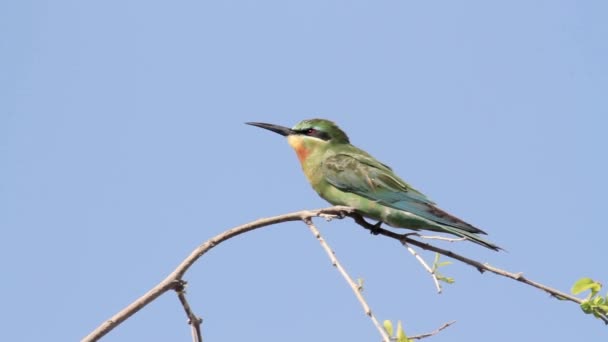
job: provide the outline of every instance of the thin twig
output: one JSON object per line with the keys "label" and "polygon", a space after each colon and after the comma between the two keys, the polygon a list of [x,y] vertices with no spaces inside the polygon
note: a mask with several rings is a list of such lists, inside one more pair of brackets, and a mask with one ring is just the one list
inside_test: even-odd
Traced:
{"label": "thin twig", "polygon": [[[435,252],[454,259],[458,260],[475,268],[481,273],[486,271],[518,281],[546,292],[552,296],[559,299],[571,301],[580,305],[584,300],[552,288],[524,277],[522,273],[513,273],[497,268],[486,263],[486,264],[477,261],[463,256],[448,250],[437,247],[411,238],[409,234],[399,234],[368,223],[358,212],[351,212],[346,214],[353,218],[357,224],[372,232],[395,239],[401,242],[404,241],[409,244],[414,245],[423,249]],[[608,316],[600,314],[599,318],[606,324],[608,324]]]}
{"label": "thin twig", "polygon": [[186,297],[186,293],[185,288],[187,284],[186,281],[181,280],[179,288],[177,286],[175,290],[188,318],[188,323],[191,327],[193,342],[202,342],[201,324],[203,320],[194,313],[189,304]]}
{"label": "thin twig", "polygon": [[442,288],[434,270],[430,268],[426,262],[424,260],[412,247],[408,245],[406,241],[401,241],[401,242],[405,248],[406,247],[409,252],[418,260],[425,269],[431,276],[435,284],[437,290],[439,294],[442,293]]}
{"label": "thin twig", "polygon": [[418,234],[416,235],[422,239],[433,240],[439,240],[449,242],[455,242],[466,241],[467,239],[463,237],[459,238],[455,238],[440,236],[436,236],[420,235]]}
{"label": "thin twig", "polygon": [[437,334],[448,327],[455,323],[457,321],[451,321],[444,324],[440,327],[433,331],[429,333],[422,334],[409,337],[407,338],[411,340],[421,339],[433,336]]}
{"label": "thin twig", "polygon": [[330,259],[332,264],[340,273],[350,286],[358,300],[361,304],[366,315],[370,318],[382,337],[384,342],[390,342],[390,338],[381,324],[379,323],[361,292],[360,286],[356,284],[336,257],[335,253],[327,243],[318,230],[310,218],[306,218],[304,221],[325,251]]}

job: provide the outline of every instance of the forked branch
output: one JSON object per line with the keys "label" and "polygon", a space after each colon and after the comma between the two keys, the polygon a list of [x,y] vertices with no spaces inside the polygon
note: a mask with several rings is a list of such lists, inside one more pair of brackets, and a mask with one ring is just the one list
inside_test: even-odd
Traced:
{"label": "forked branch", "polygon": [[[83,342],[96,341],[108,333],[127,319],[160,296],[170,290],[176,290],[179,294],[183,289],[183,276],[188,270],[200,257],[219,244],[225,241],[242,234],[256,229],[284,222],[293,221],[302,221],[316,216],[327,215],[342,217],[354,210],[350,208],[339,206],[321,209],[301,211],[269,218],[263,218],[228,230],[210,239],[195,249],[176,269],[157,285],[145,294],[104,322],[83,339]],[[200,326],[196,328],[196,322],[192,320],[193,316],[188,318],[193,328],[200,330]]]}

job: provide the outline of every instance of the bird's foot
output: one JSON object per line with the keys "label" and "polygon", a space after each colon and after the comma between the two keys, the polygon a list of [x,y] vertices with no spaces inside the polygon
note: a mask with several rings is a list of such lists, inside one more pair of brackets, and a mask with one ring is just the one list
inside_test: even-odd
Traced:
{"label": "bird's foot", "polygon": [[379,221],[375,224],[371,225],[370,229],[369,227],[370,233],[370,234],[374,235],[378,235],[380,232],[382,223],[384,223],[381,221]]}
{"label": "bird's foot", "polygon": [[383,222],[382,221],[378,221],[378,222],[374,224],[368,223],[365,219],[360,213],[356,212],[349,215],[349,216],[353,217],[357,224],[358,224],[366,229],[368,229],[372,235],[379,235],[382,229],[381,226]]}

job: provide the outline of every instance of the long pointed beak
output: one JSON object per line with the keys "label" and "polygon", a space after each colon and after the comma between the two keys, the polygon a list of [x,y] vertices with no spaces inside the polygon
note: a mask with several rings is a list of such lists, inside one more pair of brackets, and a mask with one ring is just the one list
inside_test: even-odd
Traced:
{"label": "long pointed beak", "polygon": [[295,133],[292,129],[282,126],[272,124],[255,122],[247,122],[246,124],[250,125],[255,126],[269,130],[284,136],[290,135]]}

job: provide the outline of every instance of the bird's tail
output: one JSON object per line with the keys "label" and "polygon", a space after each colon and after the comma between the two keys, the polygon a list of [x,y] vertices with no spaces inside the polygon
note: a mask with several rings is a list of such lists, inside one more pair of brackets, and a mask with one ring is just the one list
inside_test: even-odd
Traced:
{"label": "bird's tail", "polygon": [[447,233],[464,238],[478,244],[495,251],[505,250],[504,249],[490,242],[485,240],[474,233],[458,228],[450,226],[445,225],[441,225]]}

